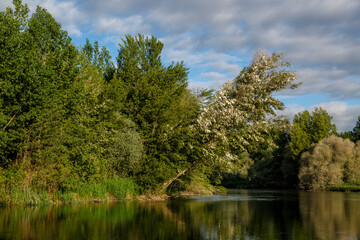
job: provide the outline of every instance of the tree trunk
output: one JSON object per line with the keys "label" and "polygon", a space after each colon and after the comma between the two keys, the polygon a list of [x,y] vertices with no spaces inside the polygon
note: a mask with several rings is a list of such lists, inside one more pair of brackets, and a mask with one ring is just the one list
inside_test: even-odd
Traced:
{"label": "tree trunk", "polygon": [[160,189],[160,192],[164,192],[167,188],[168,187],[172,184],[171,183],[178,179],[178,178],[186,173],[189,169],[190,168],[187,168],[179,172],[178,173],[176,176],[170,179],[164,183],[162,185]]}

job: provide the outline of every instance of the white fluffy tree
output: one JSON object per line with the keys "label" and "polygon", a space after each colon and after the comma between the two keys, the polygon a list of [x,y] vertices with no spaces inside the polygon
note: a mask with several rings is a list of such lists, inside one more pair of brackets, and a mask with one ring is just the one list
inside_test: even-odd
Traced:
{"label": "white fluffy tree", "polygon": [[[283,128],[287,124],[287,120],[276,116],[276,110],[282,110],[284,107],[284,103],[274,98],[272,93],[288,88],[294,89],[300,84],[295,84],[296,75],[290,68],[290,63],[282,60],[282,53],[274,53],[270,55],[266,53],[260,52],[255,55],[250,66],[244,68],[235,79],[226,83],[223,88],[216,92],[213,102],[203,110],[197,121],[197,126],[200,132],[204,132],[205,140],[209,146],[204,153],[209,157],[227,162],[235,157],[226,149],[238,149],[241,151],[248,149],[257,144],[265,144],[269,146],[274,146],[273,140],[271,134],[275,130]],[[223,152],[219,153],[219,145]]]}
{"label": "white fluffy tree", "polygon": [[299,85],[294,83],[296,79],[296,75],[290,68],[290,63],[282,60],[282,53],[274,53],[270,55],[266,53],[260,52],[255,55],[250,66],[243,69],[235,79],[226,83],[221,89],[217,91],[211,103],[206,105],[202,111],[193,127],[199,133],[201,141],[200,145],[201,157],[196,157],[192,166],[178,172],[176,176],[163,184],[163,189],[170,185],[176,179],[198,164],[204,163],[208,165],[219,164],[226,169],[232,169],[233,165],[237,165],[241,164],[238,155],[258,144],[265,144],[269,146],[274,146],[272,135],[275,131],[284,128],[288,122],[287,120],[276,116],[276,110],[282,110],[285,104],[271,96],[273,93],[288,88],[295,88]]}

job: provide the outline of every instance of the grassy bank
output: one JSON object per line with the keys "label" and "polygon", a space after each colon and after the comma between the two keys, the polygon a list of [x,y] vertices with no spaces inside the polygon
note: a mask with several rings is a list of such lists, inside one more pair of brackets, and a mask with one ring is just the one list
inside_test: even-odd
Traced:
{"label": "grassy bank", "polygon": [[88,202],[96,202],[105,201],[122,200],[138,194],[138,187],[132,179],[126,178],[117,178],[115,179],[110,179],[99,182],[85,183],[76,186],[70,191],[59,191],[51,193],[41,190],[36,189],[30,186],[15,186],[8,190],[2,189],[0,191],[0,205],[35,205],[58,204],[83,203]]}
{"label": "grassy bank", "polygon": [[360,180],[356,181],[354,181],[349,183],[345,183],[341,185],[332,186],[327,190],[331,191],[335,191],[350,192],[360,192]]}

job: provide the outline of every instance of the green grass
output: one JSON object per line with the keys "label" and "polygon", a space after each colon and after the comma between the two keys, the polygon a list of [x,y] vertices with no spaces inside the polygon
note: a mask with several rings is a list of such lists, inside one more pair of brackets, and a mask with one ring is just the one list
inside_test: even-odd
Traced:
{"label": "green grass", "polygon": [[345,183],[341,185],[332,186],[327,190],[334,191],[351,192],[360,192],[360,180],[359,180],[348,183]]}
{"label": "green grass", "polygon": [[29,205],[34,206],[42,204],[45,205],[50,204],[51,201],[48,193],[42,190],[36,190],[28,186],[14,186],[10,191],[6,192],[4,189],[0,190],[0,204],[3,205],[7,205],[11,204],[18,205]]}
{"label": "green grass", "polygon": [[109,195],[114,197],[119,200],[124,199],[126,196],[136,194],[137,192],[137,186],[132,179],[126,178],[113,178],[115,179],[110,179],[100,182],[89,183],[85,183],[74,189],[74,193],[81,199],[88,199],[104,200],[108,199]]}
{"label": "green grass", "polygon": [[81,184],[70,191],[63,192],[59,191],[54,193],[47,193],[47,191],[35,189],[29,186],[15,186],[6,192],[4,188],[0,188],[0,205],[40,205],[64,203],[64,204],[75,203],[80,203],[96,201],[122,200],[129,196],[134,195],[138,193],[138,187],[132,179],[128,178],[115,178],[113,179],[109,179],[99,182],[93,182]]}

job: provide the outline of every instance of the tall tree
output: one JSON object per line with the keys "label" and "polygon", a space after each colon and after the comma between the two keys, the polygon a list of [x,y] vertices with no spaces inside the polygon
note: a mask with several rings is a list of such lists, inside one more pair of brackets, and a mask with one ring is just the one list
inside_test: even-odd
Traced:
{"label": "tall tree", "polygon": [[311,144],[316,143],[325,138],[336,133],[336,125],[331,122],[332,118],[327,112],[327,111],[321,108],[315,108],[311,115],[307,110],[301,113],[295,115],[292,128],[290,132],[290,142],[289,144],[293,154],[293,157],[296,158],[300,156]]}
{"label": "tall tree", "polygon": [[99,50],[99,44],[96,40],[93,45],[90,43],[89,39],[86,39],[86,44],[82,47],[82,51],[85,55],[86,59],[88,59],[92,64],[96,66],[98,70],[103,76],[106,82],[110,81],[113,77],[115,72],[115,67],[111,59],[111,57],[110,52],[105,48],[107,47],[103,46]]}
{"label": "tall tree", "polygon": [[250,66],[244,68],[235,79],[226,83],[215,95],[214,101],[202,111],[197,121],[197,127],[200,132],[204,133],[204,141],[208,143],[208,147],[204,153],[207,158],[217,159],[225,163],[230,159],[236,157],[231,154],[233,152],[251,150],[253,146],[264,144],[268,146],[274,146],[273,138],[271,137],[273,132],[286,126],[287,121],[276,116],[275,110],[280,110],[284,108],[284,103],[274,98],[273,93],[286,88],[295,88],[299,85],[294,83],[296,79],[295,73],[289,69],[290,63],[283,60],[281,53],[274,53],[270,55],[266,53],[258,53],[254,58]]}
{"label": "tall tree", "polygon": [[298,178],[300,163],[300,158],[303,153],[308,150],[310,146],[331,135],[336,134],[336,125],[332,123],[332,118],[323,108],[315,108],[313,112],[311,113],[307,110],[301,113],[296,114],[289,132],[287,142],[283,147],[285,150],[280,158],[282,157],[282,164],[281,168],[284,179],[284,185],[290,187],[298,186]]}
{"label": "tall tree", "polygon": [[272,93],[288,88],[295,88],[299,85],[294,82],[296,79],[295,73],[290,69],[290,63],[283,60],[281,53],[274,53],[270,55],[266,53],[259,53],[254,57],[250,66],[244,68],[234,80],[228,82],[219,90],[215,94],[211,102],[203,107],[193,127],[196,131],[196,139],[198,140],[191,145],[192,150],[191,154],[192,164],[175,176],[178,177],[190,170],[202,168],[206,169],[225,169],[230,167],[235,163],[239,164],[238,157],[245,152],[254,151],[254,146],[258,147],[264,145],[271,146],[275,146],[274,139],[272,135],[279,130],[285,128],[288,124],[288,120],[276,116],[275,110],[283,109],[284,103],[274,98]]}
{"label": "tall tree", "polygon": [[360,140],[360,116],[359,116],[355,126],[352,131],[352,133],[354,137],[354,141]]}
{"label": "tall tree", "polygon": [[55,115],[62,116],[59,112],[66,109],[60,107],[66,105],[64,100],[65,92],[74,80],[77,70],[77,51],[67,34],[45,9],[39,7],[29,20],[28,16],[29,8],[18,0],[14,2],[14,9],[8,8],[0,14],[1,35],[0,40],[1,50],[0,63],[0,85],[2,90],[0,94],[1,114],[1,146],[1,165],[8,164],[15,160],[24,159],[31,152],[38,148],[33,144],[40,141],[36,140],[31,136],[41,136],[36,131],[36,126],[46,126],[46,124],[39,124],[39,122],[48,119]]}
{"label": "tall tree", "polygon": [[114,91],[122,90],[121,100],[114,101],[114,105],[121,109],[122,113],[129,117],[136,125],[139,132],[143,138],[146,156],[146,160],[142,166],[142,171],[139,175],[140,181],[145,188],[158,186],[158,184],[165,181],[172,176],[185,165],[187,165],[186,146],[185,142],[191,132],[190,125],[195,118],[196,110],[196,100],[187,88],[187,74],[188,70],[183,63],[173,63],[165,67],[161,60],[161,52],[163,48],[163,44],[154,37],[149,38],[139,35],[135,37],[127,35],[120,46],[119,53],[117,60],[117,77],[110,81],[110,85],[109,94],[117,97],[118,93],[110,93]]}

